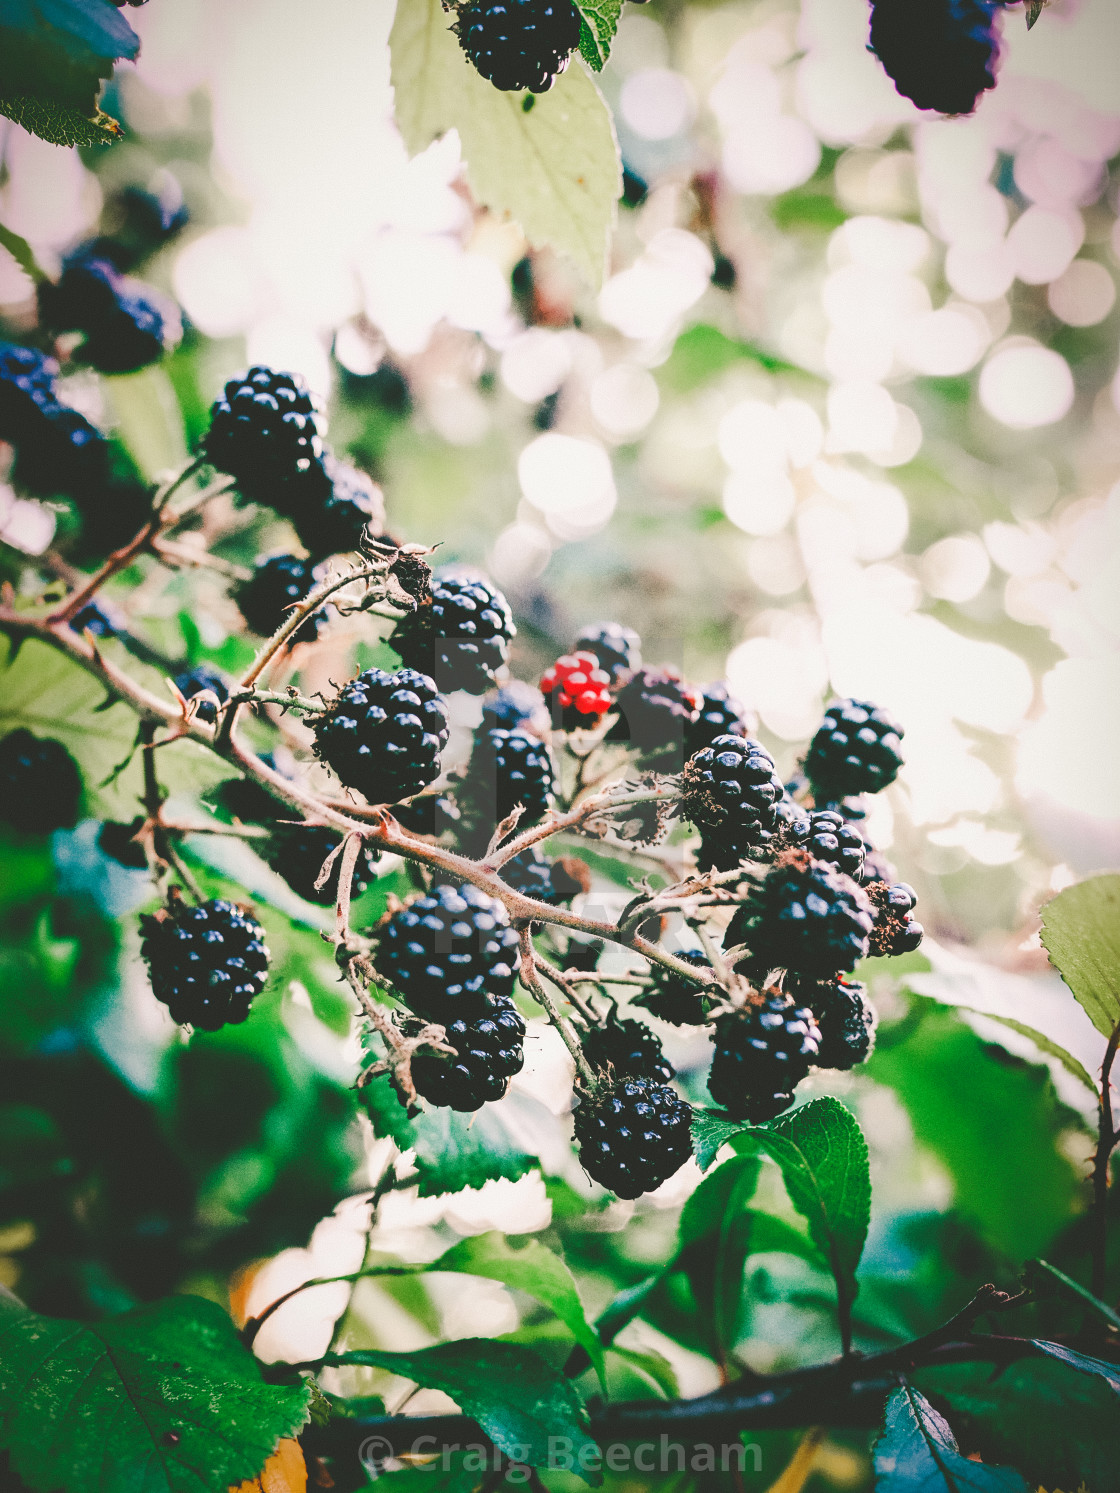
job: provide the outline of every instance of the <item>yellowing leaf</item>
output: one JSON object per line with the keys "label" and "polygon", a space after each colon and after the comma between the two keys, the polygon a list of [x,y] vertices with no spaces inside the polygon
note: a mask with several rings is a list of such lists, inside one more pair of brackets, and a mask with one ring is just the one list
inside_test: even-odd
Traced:
{"label": "yellowing leaf", "polygon": [[257,1478],[231,1486],[230,1493],[305,1493],[307,1486],[307,1470],[304,1455],[298,1441],[292,1438],[285,1438],[280,1440],[276,1450],[268,1460]]}
{"label": "yellowing leaf", "polygon": [[410,151],[417,154],[452,127],[458,130],[472,192],[479,203],[498,213],[510,213],[534,246],[550,245],[573,260],[594,288],[602,283],[621,184],[620,156],[609,111],[586,69],[575,59],[549,92],[541,95],[507,93],[495,88],[474,70],[459,46],[438,0],[413,0],[398,7],[390,42],[397,122]]}

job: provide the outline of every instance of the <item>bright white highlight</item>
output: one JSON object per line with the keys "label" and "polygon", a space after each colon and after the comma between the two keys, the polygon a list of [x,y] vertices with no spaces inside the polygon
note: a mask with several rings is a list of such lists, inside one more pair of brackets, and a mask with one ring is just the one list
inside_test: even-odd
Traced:
{"label": "bright white highlight", "polygon": [[1033,344],[1015,344],[997,350],[984,366],[979,383],[980,400],[985,410],[997,420],[1014,429],[1031,429],[1055,423],[1071,409],[1075,394],[1073,378],[1068,364],[1056,351]]}

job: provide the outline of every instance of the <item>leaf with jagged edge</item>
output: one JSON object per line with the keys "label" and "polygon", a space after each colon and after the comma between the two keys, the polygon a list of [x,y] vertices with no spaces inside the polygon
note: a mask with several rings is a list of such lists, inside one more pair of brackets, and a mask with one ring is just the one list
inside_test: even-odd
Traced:
{"label": "leaf with jagged edge", "polygon": [[[29,243],[22,237],[0,222],[0,246],[8,252],[28,277],[36,284],[47,278],[46,273],[38,263]],[[8,113],[0,100],[0,113]]]}
{"label": "leaf with jagged edge", "polygon": [[1031,30],[1041,15],[1046,5],[1047,0],[1027,0],[1026,7],[1026,17],[1027,31]]}
{"label": "leaf with jagged edge", "polygon": [[1041,911],[1041,940],[1052,963],[1096,1027],[1108,1038],[1120,1023],[1120,873],[1093,876],[1065,889],[1044,905]]}
{"label": "leaf with jagged edge", "polygon": [[97,102],[103,80],[111,76],[115,60],[136,58],[140,39],[112,0],[0,0],[0,112],[42,138],[59,145],[104,145],[123,133],[117,122],[101,112]]}
{"label": "leaf with jagged edge", "polygon": [[79,109],[50,100],[26,96],[16,97],[0,96],[0,113],[30,133],[52,144],[67,147],[88,147],[109,145],[124,137],[124,130],[116,119],[99,109],[87,116]]}
{"label": "leaf with jagged edge", "polygon": [[574,61],[546,94],[516,94],[498,90],[476,72],[459,47],[439,0],[414,0],[398,6],[390,39],[396,119],[410,153],[417,154],[453,127],[458,131],[472,193],[480,204],[516,220],[533,246],[548,245],[570,258],[596,290],[602,282],[621,188],[621,162],[610,113],[584,65]]}
{"label": "leaf with jagged edge", "polygon": [[917,1390],[906,1384],[893,1391],[887,1400],[882,1431],[874,1447],[875,1493],[1028,1493],[1027,1481],[1015,1468],[974,1462],[961,1453],[948,1423]]}
{"label": "leaf with jagged edge", "polygon": [[596,72],[602,71],[609,57],[612,43],[617,30],[622,8],[622,0],[573,0],[580,15],[580,34],[579,51],[586,62]]}

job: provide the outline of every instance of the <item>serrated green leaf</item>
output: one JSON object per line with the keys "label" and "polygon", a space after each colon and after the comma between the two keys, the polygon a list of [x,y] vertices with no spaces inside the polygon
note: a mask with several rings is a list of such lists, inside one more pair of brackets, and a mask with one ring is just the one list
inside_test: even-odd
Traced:
{"label": "serrated green leaf", "polygon": [[1033,1339],[1034,1345],[1041,1352],[1078,1372],[1100,1378],[1114,1394],[1120,1396],[1120,1365],[1078,1352],[1063,1345],[1040,1339]]}
{"label": "serrated green leaf", "polygon": [[0,1296],[0,1447],[8,1450],[13,1469],[29,1487],[44,1492],[87,1493],[95,1481],[100,1493],[179,1493],[222,1492],[231,1484],[256,1476],[282,1437],[294,1434],[305,1423],[310,1395],[306,1385],[269,1386],[225,1313],[212,1302],[189,1296],[176,1297],[90,1325],[35,1315],[10,1297]]}
{"label": "serrated green leaf", "polygon": [[0,95],[0,113],[30,133],[52,144],[67,147],[88,147],[110,145],[123,137],[124,131],[116,119],[99,109],[88,115],[79,108],[35,97]]}
{"label": "serrated green leaf", "polygon": [[0,112],[52,143],[64,145],[103,145],[122,133],[119,125],[96,107],[102,80],[110,77],[115,59],[136,57],[140,40],[118,7],[105,0],[0,0]]}
{"label": "serrated green leaf", "polygon": [[1042,907],[1041,939],[1049,958],[1099,1031],[1109,1038],[1120,1023],[1120,873],[1096,876],[1065,889]]}
{"label": "serrated green leaf", "polygon": [[458,130],[473,196],[498,214],[509,212],[535,246],[548,245],[569,256],[596,289],[602,282],[621,184],[621,164],[610,113],[585,68],[574,62],[545,95],[513,94],[496,89],[476,72],[459,47],[439,0],[414,0],[398,7],[390,39],[397,123],[411,153],[416,154],[452,127]]}
{"label": "serrated green leaf", "polygon": [[355,1351],[326,1356],[327,1366],[358,1365],[378,1367],[412,1380],[424,1387],[442,1390],[467,1414],[476,1420],[498,1448],[515,1462],[536,1466],[547,1465],[550,1438],[568,1438],[577,1467],[585,1447],[590,1462],[595,1448],[585,1430],[586,1418],[581,1401],[573,1385],[531,1348],[491,1339],[468,1338],[412,1352]]}
{"label": "serrated green leaf", "polygon": [[611,46],[618,27],[622,6],[621,0],[574,0],[581,19],[579,50],[587,64],[596,72],[601,71],[609,58]]}
{"label": "serrated green leaf", "polygon": [[744,1129],[741,1123],[729,1120],[719,1114],[697,1108],[693,1111],[692,1130],[692,1142],[694,1156],[701,1170],[706,1172],[724,1144]]}
{"label": "serrated green leaf", "polygon": [[[0,246],[7,250],[33,282],[37,284],[47,278],[45,271],[39,265],[28,241],[0,222]],[[0,112],[12,117],[4,105],[4,101],[0,99]]]}
{"label": "serrated green leaf", "polygon": [[961,1454],[949,1425],[917,1390],[906,1384],[890,1394],[886,1405],[883,1429],[874,1447],[875,1493],[1027,1493],[1027,1482],[1015,1469],[974,1462]]}

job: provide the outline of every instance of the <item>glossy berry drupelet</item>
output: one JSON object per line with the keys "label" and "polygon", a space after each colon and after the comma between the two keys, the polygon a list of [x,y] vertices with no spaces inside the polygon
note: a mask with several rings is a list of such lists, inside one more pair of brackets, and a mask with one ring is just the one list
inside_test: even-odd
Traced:
{"label": "glossy berry drupelet", "polygon": [[690,756],[710,745],[719,737],[726,735],[745,737],[749,734],[745,706],[730,694],[725,684],[717,682],[703,687],[699,715],[685,727],[685,753]]}
{"label": "glossy berry drupelet", "polygon": [[714,1033],[715,1050],[707,1086],[714,1100],[732,1115],[757,1124],[773,1118],[791,1105],[795,1088],[818,1058],[821,1034],[812,1011],[779,990],[764,991],[760,1004],[750,1004],[717,1018]]}
{"label": "glossy berry drupelet", "polygon": [[596,728],[611,708],[610,676],[600,666],[592,653],[575,653],[561,656],[541,677],[540,686],[554,726],[565,731]]}
{"label": "glossy berry drupelet", "polygon": [[524,730],[539,737],[547,735],[550,724],[548,708],[543,696],[538,688],[519,680],[511,680],[483,701],[482,730]]}
{"label": "glossy berry drupelet", "polygon": [[834,810],[819,810],[807,815],[807,823],[799,823],[790,830],[787,843],[804,849],[816,860],[833,865],[857,882],[861,880],[864,865],[865,843],[859,830]]}
{"label": "glossy berry drupelet", "polygon": [[642,664],[640,637],[634,630],[616,622],[600,622],[585,627],[577,638],[573,652],[593,654],[600,667],[610,676],[612,685],[618,685],[635,672]]}
{"label": "glossy berry drupelet", "polygon": [[540,822],[548,810],[555,790],[555,771],[549,748],[538,737],[518,729],[486,731],[478,737],[470,762],[469,780],[473,793],[491,828],[504,819],[519,805],[522,809],[518,829]]}
{"label": "glossy berry drupelet", "polygon": [[0,344],[0,439],[13,444],[22,440],[35,422],[43,417],[44,411],[56,405],[56,381],[59,371],[58,363],[34,349],[11,344]]}
{"label": "glossy berry drupelet", "polygon": [[727,928],[724,941],[727,948],[744,943],[750,953],[745,965],[757,975],[779,967],[822,978],[841,972],[850,972],[867,955],[874,913],[866,892],[829,864],[814,861],[803,851],[787,851],[741,904]]}
{"label": "glossy berry drupelet", "polygon": [[141,915],[142,943],[141,951],[148,964],[153,992],[168,1008],[174,1021],[208,1031],[246,1020],[252,1000],[266,984],[269,960],[263,929],[247,911],[226,900],[214,899],[193,907],[180,903],[153,916]]}
{"label": "glossy berry drupelet", "polygon": [[330,494],[330,482],[324,467],[319,412],[301,377],[254,365],[244,376],[227,381],[223,396],[212,406],[210,424],[202,446],[207,460],[218,469],[232,475],[243,497],[285,510],[292,498],[287,485],[295,483],[305,503],[314,492],[323,502]]}
{"label": "glossy berry drupelet", "polygon": [[589,1176],[622,1199],[633,1199],[658,1187],[676,1172],[691,1156],[691,1107],[671,1088],[654,1080],[621,1078],[603,1085],[594,1095],[582,1095],[574,1116],[574,1133],[581,1163]]}
{"label": "glossy berry drupelet", "polygon": [[589,1028],[582,1037],[582,1047],[589,1064],[603,1072],[609,1072],[615,1078],[647,1079],[666,1084],[676,1072],[663,1055],[661,1043],[654,1032],[641,1021],[611,1017],[604,1025]]}
{"label": "glossy berry drupelet", "polygon": [[905,883],[873,882],[865,888],[874,910],[874,927],[871,934],[870,951],[873,955],[894,957],[916,951],[924,936],[923,926],[911,915],[918,899],[913,888]]}
{"label": "glossy berry drupelet", "polygon": [[447,573],[432,577],[430,605],[422,604],[398,623],[390,641],[407,665],[430,673],[444,691],[462,690],[480,695],[493,686],[496,673],[507,661],[510,641],[516,632],[505,596],[481,576]]}
{"label": "glossy berry drupelet", "polygon": [[392,803],[416,793],[439,775],[441,753],[449,737],[448,711],[431,678],[409,668],[392,674],[374,667],[353,678],[338,694],[326,714],[316,719],[314,750],[330,766],[344,785],[363,794],[370,803]]}
{"label": "glossy berry drupelet", "polygon": [[798,1003],[810,1007],[815,1016],[821,1035],[819,1051],[814,1061],[817,1068],[847,1070],[868,1059],[874,1042],[875,1014],[866,997],[866,987],[860,982],[847,980],[842,975],[826,981],[802,980],[792,976],[789,980],[790,993]]}
{"label": "glossy berry drupelet", "polygon": [[615,705],[619,717],[608,734],[609,740],[627,743],[643,756],[657,759],[669,768],[683,761],[685,732],[698,716],[702,700],[700,692],[686,682],[677,667],[669,665],[660,667],[643,667],[616,694]]}
{"label": "glossy berry drupelet", "polygon": [[732,869],[740,860],[763,853],[771,844],[778,823],[776,809],[784,790],[771,756],[760,743],[748,737],[725,735],[716,738],[711,745],[702,749],[686,762],[681,777],[680,811],[685,818],[704,830],[705,857],[722,870]]}
{"label": "glossy berry drupelet", "polygon": [[[340,843],[338,832],[326,826],[281,822],[276,823],[261,853],[271,868],[277,872],[297,895],[311,902],[326,906],[335,902],[340,872],[341,853],[335,859],[324,885],[317,889],[315,884],[329,855]],[[352,875],[350,893],[352,899],[360,896],[374,875],[374,857],[364,847],[359,853]]]}
{"label": "glossy berry drupelet", "polygon": [[887,712],[868,702],[844,699],[829,706],[806,755],[804,768],[818,804],[834,802],[847,796],[880,791],[894,781],[903,762],[900,745],[904,730]]}
{"label": "glossy berry drupelet", "polygon": [[997,19],[1002,9],[1001,0],[927,0],[917,5],[911,0],[873,0],[871,12],[870,49],[875,52],[899,93],[911,99],[918,107],[954,116],[973,112],[981,94],[995,86],[1000,48]]}
{"label": "glossy berry drupelet", "polygon": [[310,482],[296,482],[285,489],[282,499],[285,514],[292,520],[302,543],[315,558],[361,550],[383,533],[385,521],[384,497],[380,488],[366,473],[328,453],[323,462],[330,488],[324,493],[315,475]]}
{"label": "glossy berry drupelet", "polygon": [[57,739],[37,737],[24,728],[17,728],[0,740],[0,819],[22,833],[43,835],[76,825],[80,810],[83,790],[81,773],[69,751]]}
{"label": "glossy berry drupelet", "polygon": [[[252,577],[238,585],[234,592],[234,598],[250,629],[262,637],[268,637],[282,625],[296,605],[303,601],[312,590],[325,579],[326,569],[291,554],[279,554],[257,562]],[[301,624],[291,641],[313,641],[327,621],[325,611],[321,608]]]}
{"label": "glossy berry drupelet", "polygon": [[478,1110],[484,1103],[501,1099],[507,1091],[510,1079],[523,1068],[525,1023],[511,1001],[501,1000],[485,1015],[471,1019],[458,1018],[445,1024],[447,1044],[455,1049],[456,1057],[420,1048],[411,1060],[411,1073],[417,1092],[432,1104],[466,1112]]}
{"label": "glossy berry drupelet", "polygon": [[[664,966],[655,964],[651,967],[652,984],[636,1003],[658,1018],[674,1025],[699,1025],[705,1021],[707,1013],[705,987],[694,983]],[[698,951],[688,950],[677,956],[700,969],[710,969],[710,961]]]}
{"label": "glossy berry drupelet", "polygon": [[460,10],[457,28],[460,44],[477,71],[497,88],[506,91],[530,90],[535,93],[547,92],[579,44],[580,18],[570,0],[469,0]]}
{"label": "glossy berry drupelet", "polygon": [[376,959],[377,969],[409,1008],[425,1019],[437,1021],[478,1016],[493,1008],[494,998],[509,998],[520,964],[519,938],[502,903],[469,885],[458,888],[443,883],[391,916],[383,931]]}

